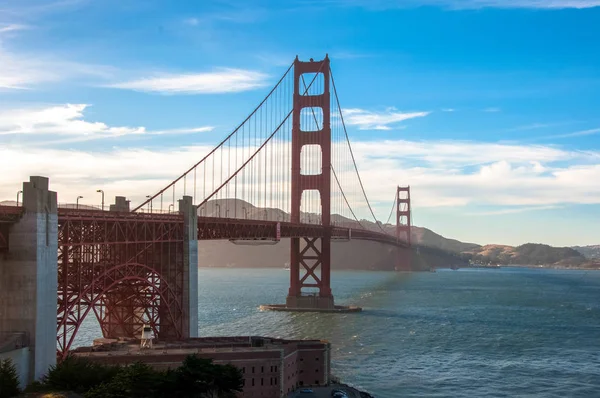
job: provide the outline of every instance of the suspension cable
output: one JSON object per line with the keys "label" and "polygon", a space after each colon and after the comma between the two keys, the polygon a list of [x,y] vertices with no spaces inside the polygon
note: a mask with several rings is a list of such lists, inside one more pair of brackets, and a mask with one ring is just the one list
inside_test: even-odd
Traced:
{"label": "suspension cable", "polygon": [[341,118],[342,124],[347,142],[349,147],[351,158],[353,162],[361,189],[364,196],[369,209],[374,220],[376,225],[385,233],[385,232],[381,225],[377,223],[377,219],[372,208],[365,191],[356,163],[350,143],[349,137],[347,131],[340,104],[334,79],[333,74],[330,67],[330,74],[335,97],[337,104],[339,113]]}
{"label": "suspension cable", "polygon": [[261,107],[273,93],[285,78],[293,67],[294,63],[292,63],[281,78],[273,88],[267,95],[260,103],[235,130],[231,133],[224,139],[211,151],[201,159],[201,160],[191,167],[178,178],[174,180],[168,185],[160,191],[132,210],[132,212],[135,212],[160,195],[187,175],[191,171],[203,162],[210,156],[214,153],[228,140],[242,128],[245,124]]}

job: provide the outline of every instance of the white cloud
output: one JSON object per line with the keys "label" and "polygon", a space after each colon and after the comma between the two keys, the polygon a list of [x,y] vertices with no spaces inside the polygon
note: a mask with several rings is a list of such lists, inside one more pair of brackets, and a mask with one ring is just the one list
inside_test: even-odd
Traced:
{"label": "white cloud", "polygon": [[113,84],[110,87],[148,92],[157,92],[165,94],[203,94],[222,93],[246,91],[264,86],[268,84],[268,75],[254,71],[239,69],[224,68],[213,72],[178,74],[166,74]]}
{"label": "white cloud", "polygon": [[390,125],[407,120],[420,117],[424,117],[430,114],[430,112],[399,112],[394,108],[390,108],[383,112],[377,112],[356,108],[349,108],[347,109],[343,109],[344,120],[346,125],[354,125],[363,130],[389,130],[396,127]]}
{"label": "white cloud", "polygon": [[109,126],[102,122],[93,122],[85,120],[84,112],[90,106],[86,104],[63,104],[51,106],[17,109],[0,109],[0,135],[31,135],[54,136],[68,136],[75,137],[74,141],[83,141],[93,139],[133,135],[185,134],[212,131],[213,127],[208,126],[185,129],[177,129],[153,131],[147,131],[145,127]]}
{"label": "white cloud", "polygon": [[500,215],[513,214],[533,211],[548,210],[560,208],[563,206],[550,205],[552,206],[530,206],[522,207],[506,208],[498,210],[487,211],[471,213],[467,213],[466,215],[473,216],[487,216]]}
{"label": "white cloud", "polygon": [[442,112],[455,112],[455,109],[451,108],[446,108],[442,109]]}
{"label": "white cloud", "polygon": [[[410,185],[414,208],[450,206],[469,214],[469,206],[500,206],[499,215],[572,204],[600,204],[600,185],[594,183],[600,180],[600,152],[581,152],[546,146],[490,144],[473,142],[441,141],[418,142],[410,141],[353,142],[354,151],[366,190],[380,218],[387,219],[396,185]],[[0,170],[9,170],[0,174],[0,199],[11,199],[22,181],[30,175],[45,175],[51,178],[52,188],[59,192],[59,201],[66,202],[80,194],[86,198],[85,203],[93,204],[96,197],[95,189],[103,188],[108,196],[125,195],[138,203],[148,194],[155,193],[196,162],[211,149],[211,145],[181,148],[167,148],[154,150],[132,149],[118,149],[107,152],[63,150],[35,147],[14,147],[6,145],[0,148]],[[337,169],[340,181],[353,181],[353,171]],[[357,210],[359,217],[369,218],[364,203]],[[352,202],[361,196],[358,192],[347,192]],[[278,192],[285,192],[288,188],[277,185]],[[220,176],[219,161],[215,175]],[[193,185],[188,179],[188,190]]]}

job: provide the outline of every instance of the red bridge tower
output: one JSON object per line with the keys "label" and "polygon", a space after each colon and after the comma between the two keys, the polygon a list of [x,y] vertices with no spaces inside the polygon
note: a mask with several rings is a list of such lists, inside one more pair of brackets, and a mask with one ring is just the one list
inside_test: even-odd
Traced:
{"label": "red bridge tower", "polygon": [[[327,56],[321,61],[300,62],[297,57],[294,63],[294,79],[292,141],[291,206],[291,223],[300,223],[302,193],[311,190],[319,191],[320,198],[323,232],[322,236],[295,238],[291,238],[290,269],[290,287],[285,307],[295,308],[334,309],[334,300],[330,286],[331,244],[330,216],[331,178],[331,137],[330,114],[330,62]],[[318,145],[321,150],[321,172],[317,174],[303,174],[301,159],[302,147],[306,145]],[[323,118],[320,130],[309,131],[301,125],[301,113],[304,108],[321,108]],[[301,86],[303,74],[322,74],[323,92],[312,96]],[[317,294],[305,294],[304,288],[318,288]]]}
{"label": "red bridge tower", "polygon": [[396,236],[397,240],[406,242],[408,249],[398,249],[398,256],[396,270],[407,271],[411,270],[412,251],[411,244],[411,210],[410,187],[402,187],[398,186],[397,191],[396,204],[397,202],[396,223]]}

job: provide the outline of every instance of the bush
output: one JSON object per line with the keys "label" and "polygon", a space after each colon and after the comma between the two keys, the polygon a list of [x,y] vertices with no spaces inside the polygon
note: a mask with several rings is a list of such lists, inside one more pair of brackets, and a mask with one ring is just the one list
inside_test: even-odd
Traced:
{"label": "bush", "polygon": [[235,397],[243,388],[243,379],[241,371],[232,365],[218,365],[213,363],[211,359],[206,359],[193,355],[188,355],[180,367],[174,370],[158,371],[147,365],[139,362],[123,367],[103,365],[91,362],[82,357],[70,356],[52,368],[42,381],[27,388],[31,391],[70,391],[82,394],[87,398],[168,398],[172,397],[191,398],[217,397],[222,398]]}
{"label": "bush", "polygon": [[51,367],[47,375],[42,379],[42,383],[46,391],[72,391],[78,393],[83,393],[98,386],[104,382],[108,382],[119,373],[121,367],[96,364],[79,357],[73,356],[69,356],[55,366]]}
{"label": "bush", "polygon": [[20,392],[19,385],[19,378],[16,369],[14,365],[10,359],[6,359],[0,362],[0,398],[9,398],[17,396]]}

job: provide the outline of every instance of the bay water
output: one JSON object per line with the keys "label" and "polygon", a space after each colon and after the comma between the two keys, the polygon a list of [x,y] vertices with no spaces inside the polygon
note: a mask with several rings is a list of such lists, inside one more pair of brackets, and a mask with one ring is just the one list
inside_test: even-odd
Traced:
{"label": "bay water", "polygon": [[[364,308],[362,313],[336,314],[272,312],[258,310],[261,304],[283,303],[287,294],[289,271],[282,269],[201,268],[199,272],[199,336],[259,335],[295,339],[324,339],[332,342],[332,373],[346,383],[368,391],[376,397],[600,397],[600,272],[516,268],[441,270],[435,273],[405,273],[362,271],[333,271],[332,286],[337,304],[358,305]],[[76,339],[76,345],[88,344],[99,335],[99,328],[89,318]]]}

